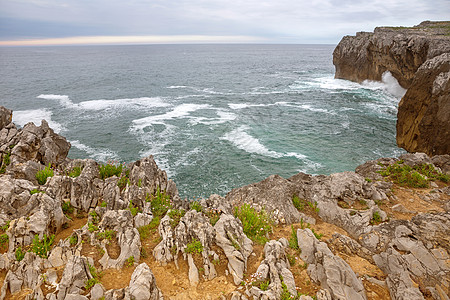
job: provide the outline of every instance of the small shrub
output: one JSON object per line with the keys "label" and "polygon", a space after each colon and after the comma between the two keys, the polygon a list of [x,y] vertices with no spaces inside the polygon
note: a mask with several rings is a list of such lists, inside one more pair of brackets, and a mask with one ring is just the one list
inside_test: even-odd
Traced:
{"label": "small shrub", "polygon": [[292,200],[294,207],[298,209],[299,211],[303,211],[305,206],[305,202],[300,200],[300,198],[296,195],[294,195]]}
{"label": "small shrub", "polygon": [[93,225],[94,224],[98,224],[100,222],[100,218],[96,212],[95,211],[91,211],[89,214],[92,218]]}
{"label": "small shrub", "polygon": [[170,198],[171,197],[164,192],[161,192],[159,187],[158,186],[156,194],[151,196],[147,197],[147,202],[151,202],[151,206],[152,212],[154,216],[163,217],[167,212],[167,211],[173,207]]}
{"label": "small shrub", "polygon": [[9,229],[10,221],[8,221],[4,224],[6,225],[1,226],[0,229],[5,232]]}
{"label": "small shrub", "polygon": [[72,177],[73,178],[80,176],[82,171],[82,167],[78,166],[74,167],[69,171],[68,176]]}
{"label": "small shrub", "polygon": [[366,177],[365,180],[365,181],[369,183],[373,181],[371,179]]}
{"label": "small shrub", "polygon": [[149,238],[150,234],[150,232],[156,230],[156,229],[159,225],[160,221],[160,218],[158,217],[154,217],[151,222],[147,225],[139,227],[138,229],[140,236],[141,241],[145,240],[145,239]]}
{"label": "small shrub", "polygon": [[66,201],[68,202],[63,202],[61,206],[62,206],[62,210],[65,215],[70,214],[72,214],[74,210],[73,206],[71,205],[70,201]]}
{"label": "small shrub", "polygon": [[192,210],[196,210],[197,212],[201,212],[203,210],[201,205],[200,205],[199,201],[191,201],[190,204],[190,209]]}
{"label": "small shrub", "polygon": [[168,214],[171,219],[170,224],[173,229],[179,224],[180,220],[185,214],[186,213],[185,210],[181,209],[171,209],[168,213]]}
{"label": "small shrub", "polygon": [[92,277],[85,283],[85,289],[88,290],[94,286],[95,284],[100,283],[101,272],[99,274],[95,267],[89,264],[88,265],[88,266],[90,273]]}
{"label": "small shrub", "polygon": [[313,233],[316,238],[316,239],[320,240],[323,236],[323,234],[316,233],[314,229],[312,227],[311,229],[312,233]]}
{"label": "small shrub", "polygon": [[246,235],[251,239],[256,242],[263,244],[268,241],[268,238],[265,236],[272,231],[272,222],[270,218],[267,213],[262,209],[259,213],[252,207],[248,204],[244,204],[239,207],[235,207],[234,215],[241,220],[243,226],[243,230]]}
{"label": "small shrub", "polygon": [[124,176],[122,177],[118,180],[117,185],[120,189],[122,191],[126,186],[130,184],[130,180],[126,177]]}
{"label": "small shrub", "polygon": [[131,213],[133,217],[137,215],[137,214],[140,210],[139,211],[139,207],[135,207],[130,199],[128,210],[130,210]]}
{"label": "small shrub", "polygon": [[214,226],[220,218],[221,212],[219,210],[215,209],[207,209],[205,213],[209,219],[212,226]]}
{"label": "small shrub", "polygon": [[134,265],[135,261],[134,256],[130,256],[126,261],[128,266],[130,267]]}
{"label": "small shrub", "polygon": [[266,291],[267,290],[270,283],[270,280],[266,280],[266,281],[261,282],[259,286],[259,287],[262,291]]}
{"label": "small shrub", "polygon": [[72,234],[74,235],[70,236],[69,241],[71,246],[73,246],[77,244],[78,242],[78,236],[76,234]]}
{"label": "small shrub", "polygon": [[103,202],[100,202],[99,206],[102,207],[107,207],[107,205],[106,201],[101,201]]}
{"label": "small shrub", "polygon": [[33,195],[37,193],[45,193],[45,191],[41,191],[37,189],[34,189],[30,191],[30,194]]}
{"label": "small shrub", "polygon": [[88,224],[88,228],[89,232],[95,232],[95,231],[99,230],[99,227],[94,225],[93,223],[89,222]]}
{"label": "small shrub", "polygon": [[289,241],[289,247],[295,250],[299,250],[298,241],[297,233],[293,225],[291,225],[291,235]]}
{"label": "small shrub", "polygon": [[101,179],[105,179],[110,177],[115,176],[119,177],[122,172],[123,168],[123,166],[122,164],[118,164],[111,162],[106,163],[108,164],[104,164],[100,165],[99,170]]}
{"label": "small shrub", "polygon": [[52,177],[54,174],[54,172],[52,168],[51,170],[50,164],[42,170],[38,171],[35,176],[37,180],[40,185],[44,185],[46,182],[48,177]]}
{"label": "small shrub", "polygon": [[26,252],[22,251],[22,248],[20,246],[16,249],[15,254],[15,256],[16,260],[20,262],[24,257]]}
{"label": "small shrub", "polygon": [[380,215],[378,211],[375,211],[373,214],[371,221],[370,219],[370,224],[375,225],[376,225],[382,222],[381,216]]}
{"label": "small shrub", "polygon": [[195,239],[194,240],[187,244],[186,247],[185,252],[187,253],[196,254],[201,254],[203,251],[203,246],[201,242],[199,240]]}
{"label": "small shrub", "polygon": [[0,174],[2,174],[6,172],[6,168],[10,163],[10,153],[5,153],[3,157],[2,163],[0,164],[1,166],[0,170]]}
{"label": "small shrub", "polygon": [[139,187],[143,186],[142,185],[142,179],[139,179],[137,185]]}
{"label": "small shrub", "polygon": [[9,238],[7,234],[5,233],[3,234],[1,234],[0,237],[0,248],[4,248],[8,242],[9,240]]}
{"label": "small shrub", "polygon": [[286,255],[288,259],[290,266],[292,267],[294,266],[296,262],[295,257],[294,255],[290,255],[289,253],[286,253]]}
{"label": "small shrub", "polygon": [[31,247],[31,251],[35,253],[42,258],[48,258],[48,253],[54,241],[55,235],[51,235],[50,237],[44,234],[42,241],[40,240],[38,235],[35,235]]}
{"label": "small shrub", "polygon": [[103,232],[98,233],[97,237],[101,240],[106,239],[110,241],[116,236],[116,232],[113,230],[106,230]]}

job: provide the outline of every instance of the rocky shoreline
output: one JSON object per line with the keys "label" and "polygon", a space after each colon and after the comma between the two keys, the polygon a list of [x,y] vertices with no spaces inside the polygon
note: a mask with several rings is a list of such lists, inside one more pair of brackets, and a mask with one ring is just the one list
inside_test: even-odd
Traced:
{"label": "rocky shoreline", "polygon": [[[0,107],[0,149],[1,153],[0,198],[1,251],[0,264],[2,283],[0,299],[314,299],[387,299],[389,295],[393,299],[448,299],[450,283],[450,229],[450,189],[448,181],[450,170],[450,155],[429,157],[424,154],[406,154],[398,158],[384,158],[365,163],[352,172],[316,176],[300,173],[287,179],[274,175],[260,182],[232,190],[224,197],[216,195],[190,202],[179,197],[176,186],[156,164],[151,156],[120,167],[120,171],[110,177],[104,166],[90,159],[68,159],[67,155],[70,145],[65,138],[54,133],[44,120],[40,126],[29,123],[19,130],[12,122],[12,111]],[[249,223],[236,212],[243,208],[265,213],[272,228],[258,239],[245,232]],[[426,188],[406,187],[393,176],[396,167],[415,172],[425,180]],[[38,173],[47,167],[53,174],[40,184]],[[428,170],[427,176],[419,174],[424,168]]]}
{"label": "rocky shoreline", "polygon": [[431,156],[450,153],[450,22],[436,22],[426,21],[414,27],[378,27],[372,32],[359,32],[354,36],[345,36],[336,47],[333,54],[333,62],[336,68],[335,77],[360,82],[367,80],[374,80],[381,81],[383,73],[389,71],[407,91],[399,104],[397,119],[397,144],[409,152],[424,152]]}
{"label": "rocky shoreline", "polygon": [[407,149],[416,149],[429,153],[409,153],[396,158],[381,158],[358,166],[355,171],[316,176],[300,173],[288,178],[273,175],[260,182],[234,189],[224,197],[217,195],[195,201],[180,198],[176,185],[150,156],[128,164],[113,162],[102,164],[90,159],[68,159],[70,143],[51,129],[44,119],[39,127],[30,122],[20,129],[12,121],[12,111],[0,106],[0,299],[233,299],[301,299],[305,300],[360,299],[431,299],[448,300],[450,292],[450,177],[449,132],[450,48],[446,22],[427,22],[413,28],[377,28],[374,33],[359,33],[354,37],[344,37],[333,54],[337,77],[358,81],[369,79],[379,80],[384,71],[390,71],[408,91],[400,103],[397,141]]}

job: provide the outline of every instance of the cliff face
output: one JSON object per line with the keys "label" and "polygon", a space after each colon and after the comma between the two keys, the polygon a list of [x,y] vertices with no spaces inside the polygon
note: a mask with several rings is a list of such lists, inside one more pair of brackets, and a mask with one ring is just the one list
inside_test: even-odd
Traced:
{"label": "cliff face", "polygon": [[410,152],[425,152],[430,155],[450,153],[450,134],[448,129],[450,125],[450,106],[449,95],[450,91],[448,67],[450,48],[450,22],[426,22],[412,28],[394,27],[384,27],[376,28],[373,33],[358,32],[355,36],[345,36],[333,52],[333,62],[336,68],[335,77],[360,82],[367,80],[381,80],[382,73],[389,71],[399,81],[400,85],[408,90],[399,105],[397,128],[397,144]]}

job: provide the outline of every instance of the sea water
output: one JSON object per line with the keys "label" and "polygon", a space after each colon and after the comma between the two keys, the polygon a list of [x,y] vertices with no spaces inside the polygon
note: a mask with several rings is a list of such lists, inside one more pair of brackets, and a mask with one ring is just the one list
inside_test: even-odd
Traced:
{"label": "sea water", "polygon": [[46,119],[54,130],[68,139],[71,143],[70,158],[91,158],[101,162],[109,161],[128,162],[152,155],[157,163],[176,183],[182,197],[206,197],[213,193],[224,195],[231,189],[262,180],[272,174],[288,177],[298,173],[323,174],[353,170],[358,165],[368,160],[403,153],[395,144],[395,127],[398,102],[404,91],[388,72],[383,77],[383,82],[364,82],[360,84],[334,78],[332,59],[333,45],[137,45],[131,46],[24,47],[0,48],[0,104],[14,110],[13,121],[21,127],[29,121],[39,125],[42,119]]}

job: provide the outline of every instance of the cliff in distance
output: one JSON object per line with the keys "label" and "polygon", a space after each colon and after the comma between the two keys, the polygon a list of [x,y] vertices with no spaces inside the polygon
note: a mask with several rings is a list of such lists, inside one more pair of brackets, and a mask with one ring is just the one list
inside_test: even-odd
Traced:
{"label": "cliff in distance", "polygon": [[367,80],[376,80],[380,81],[383,73],[389,71],[407,91],[399,104],[397,124],[397,144],[410,152],[424,152],[429,155],[450,154],[450,22],[434,22],[426,21],[414,27],[376,27],[373,33],[360,32],[353,36],[346,36],[340,41],[333,54],[333,62],[336,68],[335,77],[360,82]]}

